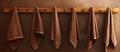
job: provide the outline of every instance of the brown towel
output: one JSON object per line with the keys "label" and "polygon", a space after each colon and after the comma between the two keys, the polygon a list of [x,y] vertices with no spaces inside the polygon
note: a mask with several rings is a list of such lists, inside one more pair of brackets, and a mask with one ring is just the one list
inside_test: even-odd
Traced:
{"label": "brown towel", "polygon": [[72,10],[72,16],[71,23],[70,32],[69,39],[72,44],[73,44],[74,48],[76,48],[78,41],[80,37],[80,35],[79,37],[80,33],[78,23],[77,15],[75,9],[76,8],[72,8],[71,12]]}
{"label": "brown towel", "polygon": [[61,39],[62,41],[61,36],[60,25],[59,24],[58,15],[56,7],[54,7],[54,11],[52,19],[52,25],[51,36],[51,40],[53,40],[55,44],[55,47],[58,49],[59,48],[61,44]]}
{"label": "brown towel", "polygon": [[7,39],[9,44],[12,49],[16,49],[19,45],[20,43],[23,38],[23,34],[22,30],[19,19],[17,9],[15,6],[14,10],[10,24],[8,30],[7,35]]}
{"label": "brown towel", "polygon": [[105,51],[107,52],[111,52],[113,48],[114,50],[115,46],[116,48],[117,42],[114,29],[113,18],[112,12],[111,8],[109,8],[107,9],[107,13],[108,17],[107,15],[106,29],[105,34],[106,32],[105,37]]}
{"label": "brown towel", "polygon": [[90,7],[89,11],[90,15],[88,25],[88,49],[90,49],[94,43],[97,38],[98,40],[99,35],[98,31],[97,22],[96,18],[95,13],[92,7]]}
{"label": "brown towel", "polygon": [[44,34],[44,31],[41,17],[39,11],[40,10],[36,7],[34,11],[34,15],[32,24],[32,28],[31,41],[32,47],[36,50],[38,48],[40,41]]}

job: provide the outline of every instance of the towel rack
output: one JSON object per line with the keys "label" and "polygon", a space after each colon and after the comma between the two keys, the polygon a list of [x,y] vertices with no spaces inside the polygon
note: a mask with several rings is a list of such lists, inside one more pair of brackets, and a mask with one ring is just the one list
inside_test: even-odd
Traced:
{"label": "towel rack", "polygon": [[[18,12],[25,12],[32,13],[34,10],[34,8],[18,8]],[[71,8],[57,8],[58,13],[59,12],[63,12],[67,13],[71,12]],[[88,12],[89,10],[89,8],[75,8],[75,11],[79,13],[84,12]],[[39,11],[42,12],[48,12],[48,13],[53,11],[53,8],[39,8]],[[100,13],[106,12],[106,9],[108,8],[94,8],[94,11]],[[120,11],[120,8],[112,8],[112,10],[115,14],[116,13]],[[4,7],[3,12],[9,13],[7,12],[10,12],[12,8],[5,8]]]}

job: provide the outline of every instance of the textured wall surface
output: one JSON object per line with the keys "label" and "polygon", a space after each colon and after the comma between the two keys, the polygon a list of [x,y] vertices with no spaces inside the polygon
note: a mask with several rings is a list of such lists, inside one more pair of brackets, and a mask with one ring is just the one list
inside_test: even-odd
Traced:
{"label": "textured wall surface", "polygon": [[[86,34],[87,30],[88,18],[88,14],[86,13],[79,13],[78,16],[79,23],[81,34],[80,40],[76,49],[74,49],[72,45],[69,41],[68,39],[69,33],[68,35],[69,29],[69,27],[71,18],[70,13],[59,13],[59,18],[62,34],[62,40],[63,42],[59,50],[56,50],[54,45],[52,41],[51,41],[49,37],[51,26],[51,20],[52,14],[50,13],[43,13],[41,14],[43,22],[43,23],[45,30],[45,36],[42,40],[39,46],[38,50],[33,50],[30,44],[30,37],[32,21],[33,14],[31,13],[19,13],[19,15],[23,30],[24,34],[24,39],[20,45],[17,49],[13,51],[8,45],[6,36],[7,34],[8,25],[9,25],[11,17],[11,14],[2,12],[2,8],[7,8],[16,6],[17,7],[22,7],[29,8],[38,6],[39,7],[51,7],[55,6],[58,7],[62,7],[69,8],[73,6],[76,7],[87,8],[91,6],[94,7],[109,7],[107,6],[116,7],[120,7],[119,2],[120,4],[120,0],[0,0],[0,52],[105,52],[104,49],[104,44],[103,40],[104,34],[104,27],[106,19],[106,15],[101,13],[96,13],[98,23],[100,38],[98,39],[90,50],[87,50],[87,40],[86,42],[87,37]],[[114,16],[114,24],[117,38],[118,44],[114,52],[120,52],[120,26],[120,13],[115,13]]]}

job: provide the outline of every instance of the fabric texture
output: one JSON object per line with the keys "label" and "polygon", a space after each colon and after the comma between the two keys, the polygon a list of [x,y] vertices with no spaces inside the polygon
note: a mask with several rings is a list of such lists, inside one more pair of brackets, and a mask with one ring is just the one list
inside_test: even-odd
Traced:
{"label": "fabric texture", "polygon": [[107,11],[107,18],[106,23],[106,27],[105,31],[106,29],[105,34],[105,51],[108,52],[112,52],[112,48],[113,49],[116,47],[117,43],[117,42],[114,29],[113,16],[111,8],[108,8]]}
{"label": "fabric texture", "polygon": [[60,27],[58,16],[57,10],[55,6],[53,12],[54,10],[53,14],[52,21],[52,25],[51,29],[52,27],[51,34],[51,40],[53,40],[56,48],[57,49],[60,47],[62,40]]}
{"label": "fabric texture", "polygon": [[90,49],[94,43],[99,37],[98,26],[97,27],[97,22],[96,18],[95,13],[92,7],[90,7],[89,12],[90,16],[89,14],[88,28],[88,33],[87,31],[88,35],[88,49]]}
{"label": "fabric texture", "polygon": [[23,36],[22,28],[19,20],[17,9],[18,8],[14,7],[13,15],[12,16],[10,24],[8,28],[7,37],[8,43],[9,45],[13,50],[17,48],[22,40],[23,40],[24,37]]}
{"label": "fabric texture", "polygon": [[75,49],[77,46],[78,41],[80,38],[80,33],[78,21],[76,12],[74,6],[71,10],[72,14],[71,12],[72,15],[70,28],[70,33],[69,31],[70,35],[69,33],[69,39],[72,44],[74,47]]}
{"label": "fabric texture", "polygon": [[31,43],[32,47],[36,50],[38,48],[39,44],[45,33],[44,32],[43,23],[42,22],[41,15],[40,15],[38,7],[37,6],[34,10],[34,15],[32,25],[32,30],[31,39]]}

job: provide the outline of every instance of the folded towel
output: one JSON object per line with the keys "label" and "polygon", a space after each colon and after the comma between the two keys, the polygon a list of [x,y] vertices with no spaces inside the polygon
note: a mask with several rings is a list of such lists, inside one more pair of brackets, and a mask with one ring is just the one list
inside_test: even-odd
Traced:
{"label": "folded towel", "polygon": [[52,25],[51,36],[51,40],[53,40],[55,44],[56,49],[58,49],[60,46],[62,41],[60,28],[59,22],[58,15],[56,7],[54,7],[54,10],[52,20]]}
{"label": "folded towel", "polygon": [[44,34],[44,30],[42,21],[39,11],[40,10],[36,7],[34,11],[34,15],[32,24],[32,28],[31,41],[32,47],[36,50],[38,48],[40,41],[42,38]]}
{"label": "folded towel", "polygon": [[117,43],[117,42],[114,29],[113,18],[112,12],[111,8],[108,8],[107,11],[107,18],[106,23],[106,27],[105,31],[106,29],[105,34],[105,51],[108,52],[112,52],[112,48],[113,49],[116,47]]}
{"label": "folded towel", "polygon": [[78,41],[80,37],[80,32],[78,24],[77,14],[76,13],[75,8],[72,8],[71,12],[72,10],[72,13],[71,26],[70,24],[71,28],[70,26],[70,30],[69,34],[70,32],[69,39],[70,41],[73,45],[75,49],[77,46]]}
{"label": "folded towel", "polygon": [[90,14],[88,24],[88,33],[87,31],[88,37],[88,49],[90,49],[94,43],[97,38],[98,40],[99,36],[98,29],[97,22],[96,18],[95,13],[92,7],[90,7],[89,12]]}
{"label": "folded towel", "polygon": [[7,35],[7,39],[9,44],[12,49],[16,49],[19,45],[23,38],[23,34],[21,26],[18,15],[17,8],[15,6],[14,9],[12,17],[8,30]]}

